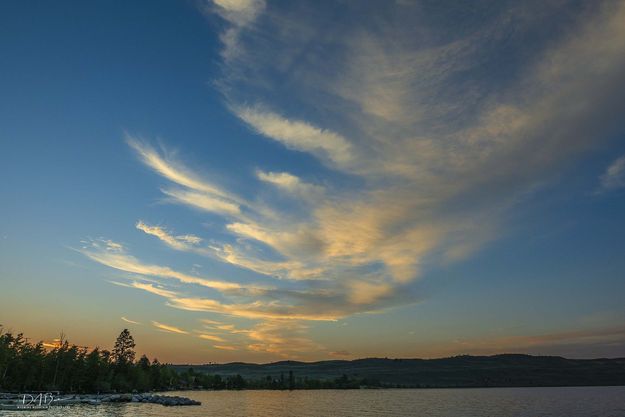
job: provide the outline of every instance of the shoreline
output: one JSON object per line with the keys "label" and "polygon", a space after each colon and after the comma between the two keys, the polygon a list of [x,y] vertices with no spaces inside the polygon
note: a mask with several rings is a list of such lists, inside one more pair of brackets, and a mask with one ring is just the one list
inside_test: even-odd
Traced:
{"label": "shoreline", "polygon": [[[162,395],[154,393],[135,393],[113,394],[69,394],[65,395],[59,394],[57,398],[52,394],[39,393],[35,394],[25,393],[20,394],[6,393],[0,393],[0,405],[8,405],[10,406],[27,404],[53,406],[62,406],[79,404],[98,405],[105,403],[143,403],[160,404],[164,406],[184,406],[201,405],[201,402],[186,397]],[[40,399],[38,395],[45,395]]]}
{"label": "shoreline", "polygon": [[[365,387],[333,388],[299,388],[287,389],[251,388],[229,389],[195,388],[186,388],[182,387],[166,390],[161,390],[152,392],[136,393],[77,393],[55,394],[70,399],[86,399],[91,398],[105,400],[102,402],[142,402],[140,401],[132,401],[132,397],[151,397],[180,398],[180,396],[165,395],[162,393],[193,392],[215,392],[260,391],[334,391],[383,390],[430,390],[443,389],[447,390],[460,389],[506,389],[529,388],[580,388],[625,387],[625,384],[610,384],[594,385],[583,384],[579,385],[530,385],[486,386],[431,386],[427,387],[409,386],[387,386],[383,387],[375,386]],[[23,392],[0,392],[0,404],[3,400],[21,398],[24,394],[29,395],[36,395],[48,393],[58,393],[58,391],[27,391]]]}

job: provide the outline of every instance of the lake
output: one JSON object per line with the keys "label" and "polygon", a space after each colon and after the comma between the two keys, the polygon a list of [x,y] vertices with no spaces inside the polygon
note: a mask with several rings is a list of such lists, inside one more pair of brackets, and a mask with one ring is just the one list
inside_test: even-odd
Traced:
{"label": "lake", "polygon": [[202,406],[180,407],[172,408],[154,404],[105,404],[97,406],[80,405],[65,407],[55,407],[45,411],[21,412],[0,412],[0,416],[93,417],[171,417],[175,416],[202,417],[352,417],[371,416],[476,417],[625,417],[625,387],[560,387],[556,388],[493,388],[471,389],[411,389],[284,391],[186,391],[165,394],[185,396],[201,401]]}

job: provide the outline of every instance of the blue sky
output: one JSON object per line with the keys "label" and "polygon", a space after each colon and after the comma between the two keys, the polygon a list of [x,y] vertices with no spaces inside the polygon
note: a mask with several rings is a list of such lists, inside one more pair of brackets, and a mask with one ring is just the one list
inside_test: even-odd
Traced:
{"label": "blue sky", "polygon": [[416,357],[521,352],[581,357],[625,355],[625,259],[625,141],[625,32],[621,24],[625,6],[610,2],[475,2],[471,7],[455,2],[276,2],[256,0],[207,1],[5,2],[0,6],[0,196],[0,325],[51,342],[62,331],[78,345],[108,347],[121,328],[130,327],[141,351],[165,361],[204,363],[209,361],[349,358],[369,356]]}

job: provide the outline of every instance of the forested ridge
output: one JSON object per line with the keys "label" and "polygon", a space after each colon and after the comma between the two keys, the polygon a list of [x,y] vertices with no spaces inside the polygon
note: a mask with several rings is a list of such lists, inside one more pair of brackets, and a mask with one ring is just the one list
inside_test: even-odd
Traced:
{"label": "forested ridge", "polygon": [[[369,358],[350,360],[330,360],[315,362],[284,361],[264,364],[241,363],[193,365],[194,371],[225,376],[238,374],[247,380],[256,380],[268,375],[276,376],[294,373],[296,382],[304,377],[314,381],[336,381],[341,378],[342,385],[352,385],[358,381],[364,381],[364,385],[411,388],[466,387],[505,387],[625,385],[625,358],[571,359],[555,356],[535,356],[523,354],[500,354],[489,356],[460,355],[446,358],[420,359]],[[172,365],[181,371],[189,369],[190,365]]]}
{"label": "forested ridge", "polygon": [[163,364],[144,355],[136,359],[134,338],[126,328],[117,337],[112,350],[96,348],[89,349],[71,344],[62,337],[53,345],[46,345],[42,342],[32,343],[21,334],[4,331],[0,326],[0,392],[55,391],[78,393],[96,393],[188,389],[318,389],[467,387],[621,385],[625,385],[625,359],[597,359],[581,360],[550,356],[537,356],[508,354],[489,356],[461,356],[437,359],[399,359],[377,358],[312,362],[284,361],[265,364],[235,363],[224,364],[182,365]]}

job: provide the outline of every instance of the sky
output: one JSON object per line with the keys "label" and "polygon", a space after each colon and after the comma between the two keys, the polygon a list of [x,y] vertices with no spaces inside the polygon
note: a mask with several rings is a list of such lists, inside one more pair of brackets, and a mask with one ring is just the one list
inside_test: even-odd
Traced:
{"label": "sky", "polygon": [[525,353],[580,358],[625,356],[625,24],[625,2],[621,1],[352,1],[188,0],[53,2],[5,0],[0,6],[0,326],[50,344],[62,333],[78,346],[110,348],[119,331],[127,327],[135,337],[138,351],[165,363],[346,359],[373,357],[431,358],[465,354]]}

